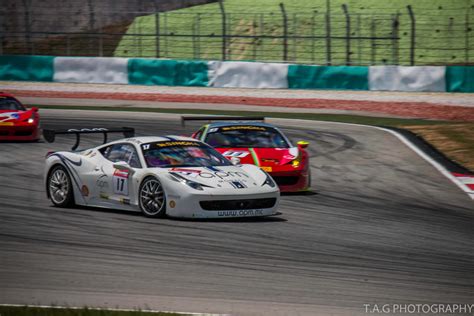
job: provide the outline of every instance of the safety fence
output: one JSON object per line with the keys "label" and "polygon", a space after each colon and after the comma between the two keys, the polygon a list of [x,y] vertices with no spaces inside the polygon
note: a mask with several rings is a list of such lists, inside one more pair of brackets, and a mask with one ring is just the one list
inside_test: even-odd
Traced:
{"label": "safety fence", "polygon": [[83,83],[131,84],[150,85],[219,87],[238,88],[318,89],[394,91],[469,92],[474,92],[474,66],[319,66],[292,64],[252,62],[192,61],[168,60],[145,58],[67,57],[37,56],[0,56],[0,80],[12,80]]}
{"label": "safety fence", "polygon": [[[121,57],[138,58],[142,57],[199,60],[232,60],[316,64],[323,65],[468,65],[474,61],[474,35],[473,26],[474,6],[458,7],[439,6],[426,10],[416,9],[409,5],[393,11],[381,6],[380,12],[365,13],[359,6],[351,7],[347,4],[301,11],[301,6],[292,7],[283,5],[267,10],[260,7],[253,11],[246,8],[226,7],[224,1],[212,5],[212,10],[203,11],[141,12],[120,12],[118,8],[104,8],[104,12],[93,11],[85,12],[63,8],[52,10],[32,6],[16,12],[0,7],[0,19],[8,21],[9,16],[15,16],[17,20],[24,21],[21,27],[0,30],[0,54],[74,56]],[[142,16],[131,20],[124,19],[131,16]],[[124,18],[113,20],[118,15]]]}

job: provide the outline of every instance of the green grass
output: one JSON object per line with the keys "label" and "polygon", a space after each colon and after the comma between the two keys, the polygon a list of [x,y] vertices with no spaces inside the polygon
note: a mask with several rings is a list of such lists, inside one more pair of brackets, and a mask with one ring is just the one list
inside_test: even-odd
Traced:
{"label": "green grass", "polygon": [[[341,5],[346,2],[351,18],[351,36],[367,37],[372,35],[390,37],[392,20],[398,12],[400,21],[398,50],[393,54],[393,40],[383,40],[355,39],[351,41],[351,58],[354,64],[409,64],[410,30],[410,22],[406,5],[411,4],[416,17],[416,46],[415,59],[417,64],[458,64],[474,61],[474,30],[466,32],[467,28],[474,28],[474,5],[471,0],[419,0],[415,1],[395,0],[389,2],[377,0],[331,0],[331,15],[332,37],[345,37],[345,19]],[[315,39],[289,40],[288,62],[324,64],[326,60],[325,22],[326,0],[226,0],[224,4],[227,12],[228,32],[234,35],[282,35],[282,19],[279,6],[280,1],[284,3],[288,14],[289,24],[289,35],[318,36],[323,38]],[[160,14],[159,25],[161,33],[180,35],[198,34],[216,36],[194,40],[190,37],[160,37],[160,57],[179,59],[221,60],[221,17],[218,4],[214,3]],[[115,51],[115,56],[136,57],[157,57],[155,36],[137,37],[132,34],[154,34],[156,30],[156,15],[137,17]],[[230,41],[228,48],[228,59],[237,60],[282,61],[282,39],[267,39],[235,38]],[[345,64],[345,39],[332,39],[332,64]],[[376,30],[371,30],[372,24]]]}
{"label": "green grass", "polygon": [[79,309],[65,308],[45,308],[21,306],[0,306],[0,315],[3,316],[177,316],[183,314],[156,312],[149,312],[137,310],[138,311],[118,311],[102,309],[97,309],[83,308]]}

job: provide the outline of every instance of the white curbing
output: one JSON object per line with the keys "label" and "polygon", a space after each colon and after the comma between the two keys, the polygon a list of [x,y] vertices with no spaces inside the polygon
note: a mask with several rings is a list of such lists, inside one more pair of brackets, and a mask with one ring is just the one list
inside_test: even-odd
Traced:
{"label": "white curbing", "polygon": [[53,80],[56,82],[83,83],[95,83],[118,84],[128,84],[128,58],[90,57],[56,57],[54,60],[54,75]]}
{"label": "white curbing", "polygon": [[467,187],[461,180],[456,177],[448,170],[425,153],[412,143],[404,136],[392,130],[375,126],[371,126],[371,127],[388,132],[396,137],[416,153],[422,158],[429,163],[442,174],[450,180],[456,185],[463,191],[468,194],[469,197],[474,200],[474,192]]}

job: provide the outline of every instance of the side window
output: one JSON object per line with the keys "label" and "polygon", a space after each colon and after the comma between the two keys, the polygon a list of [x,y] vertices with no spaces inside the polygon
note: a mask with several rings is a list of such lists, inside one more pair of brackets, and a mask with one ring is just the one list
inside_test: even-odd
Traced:
{"label": "side window", "polygon": [[204,129],[205,128],[201,128],[199,131],[194,134],[193,135],[192,137],[198,140],[201,140],[201,137],[203,133]]}
{"label": "side window", "polygon": [[131,167],[136,168],[141,168],[141,166],[138,154],[134,146],[129,144],[116,144],[109,146],[102,149],[100,151],[106,159],[112,162],[119,162],[123,161],[128,163]]}

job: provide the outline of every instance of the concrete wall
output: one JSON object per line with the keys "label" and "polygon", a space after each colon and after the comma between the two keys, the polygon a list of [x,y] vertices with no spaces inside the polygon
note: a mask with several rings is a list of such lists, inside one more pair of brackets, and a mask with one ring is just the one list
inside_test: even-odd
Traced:
{"label": "concrete wall", "polygon": [[[52,51],[47,53],[55,55],[75,55],[74,51],[61,51],[63,41],[92,40],[98,40],[93,36],[81,36],[81,33],[94,33],[105,30],[111,33],[124,33],[135,17],[209,3],[215,2],[218,0],[103,0],[99,1],[93,0],[65,0],[61,1],[53,0],[3,0],[0,9],[0,17],[1,53],[6,54],[34,54],[35,47],[46,41],[56,41],[58,45],[52,45]],[[121,36],[111,36],[107,42],[108,51],[113,51]],[[82,41],[80,45],[72,46],[73,50],[80,51],[80,46],[88,45]],[[76,33],[66,36],[52,33]],[[30,34],[25,36],[25,32]]]}

